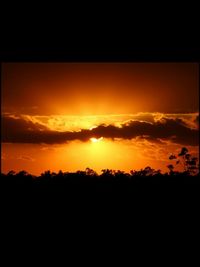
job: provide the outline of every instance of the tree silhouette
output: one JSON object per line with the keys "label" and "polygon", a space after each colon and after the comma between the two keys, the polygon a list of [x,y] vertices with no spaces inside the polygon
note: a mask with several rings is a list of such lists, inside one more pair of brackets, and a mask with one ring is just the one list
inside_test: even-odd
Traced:
{"label": "tree silhouette", "polygon": [[86,175],[93,176],[97,176],[97,173],[93,170],[88,167],[86,169]]}
{"label": "tree silhouette", "polygon": [[[142,184],[166,184],[171,183],[200,184],[198,158],[191,155],[187,148],[183,147],[178,155],[172,154],[169,156],[169,160],[174,161],[175,164],[169,164],[167,165],[169,172],[163,174],[160,170],[156,170],[148,166],[139,170],[132,170],[128,173],[122,170],[102,169],[100,176],[92,169],[88,167],[83,171],[79,170],[75,172],[63,172],[61,169],[58,173],[48,170],[44,172],[39,176],[34,176],[28,173],[24,170],[20,171],[17,173],[12,170],[5,174],[1,173],[0,186],[5,184],[7,188],[13,188],[16,190],[23,189],[23,186],[27,188],[31,186],[34,188],[44,188],[44,186],[51,189],[58,188],[65,190],[69,193],[80,192],[102,191],[121,190],[130,190],[134,189],[135,185]],[[176,166],[182,166],[182,171],[175,171]]]}
{"label": "tree silhouette", "polygon": [[[180,150],[182,151],[176,156],[172,154],[169,158],[170,160],[177,159],[176,161],[176,165],[180,164],[181,165],[182,165],[184,172],[188,174],[198,174],[199,170],[198,164],[198,158],[196,157],[192,157],[192,155],[188,153],[188,149],[184,147]],[[173,173],[174,166],[171,164],[167,166],[170,170],[171,173]]]}
{"label": "tree silhouette", "polygon": [[173,173],[174,166],[171,164],[167,165],[168,169],[169,168],[171,176]]}

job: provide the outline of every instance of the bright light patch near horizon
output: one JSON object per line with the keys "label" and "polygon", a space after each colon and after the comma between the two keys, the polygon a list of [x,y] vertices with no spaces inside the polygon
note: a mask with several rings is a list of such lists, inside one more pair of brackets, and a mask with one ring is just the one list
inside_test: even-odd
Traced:
{"label": "bright light patch near horizon", "polygon": [[101,141],[103,138],[104,137],[99,137],[101,138],[90,138],[90,140],[92,143],[96,143]]}

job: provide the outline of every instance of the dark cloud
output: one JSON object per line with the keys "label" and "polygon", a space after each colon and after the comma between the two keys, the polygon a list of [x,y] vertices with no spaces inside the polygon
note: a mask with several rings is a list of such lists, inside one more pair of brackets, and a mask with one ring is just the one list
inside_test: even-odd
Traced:
{"label": "dark cloud", "polygon": [[160,139],[166,140],[170,140],[176,143],[184,145],[199,145],[199,131],[196,129],[192,129],[186,126],[186,125],[182,120],[177,118],[175,119],[163,118],[159,121],[153,123],[138,121],[130,121],[121,125],[121,127],[117,127],[113,125],[105,125],[103,124],[91,130],[83,130],[76,132],[71,132],[69,131],[65,132],[51,131],[46,127],[38,123],[34,123],[23,119],[19,119],[4,116],[2,119],[2,142],[19,143],[44,143],[49,144],[64,143],[68,141],[76,140],[85,141],[89,140],[89,138],[94,137],[98,138],[102,137],[115,139],[116,138],[127,139],[131,139],[137,137],[141,137],[156,142],[160,142]]}
{"label": "dark cloud", "polygon": [[44,126],[39,123],[33,123],[32,121],[23,119],[18,116],[13,115],[15,116],[7,115],[9,116],[3,116],[1,121],[2,125],[2,132],[7,135],[12,134],[12,130],[13,131],[16,133],[22,133],[26,131],[34,131],[47,130],[48,128]]}

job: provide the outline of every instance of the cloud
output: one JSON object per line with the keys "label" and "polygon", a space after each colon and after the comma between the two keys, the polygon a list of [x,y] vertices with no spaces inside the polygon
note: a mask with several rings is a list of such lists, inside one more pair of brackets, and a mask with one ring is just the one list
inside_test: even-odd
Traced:
{"label": "cloud", "polygon": [[16,159],[27,161],[35,161],[35,159],[29,156],[21,156]]}
{"label": "cloud", "polygon": [[19,143],[34,143],[59,144],[74,140],[87,141],[92,137],[98,138],[102,137],[106,138],[131,139],[138,137],[146,139],[150,141],[159,143],[167,140],[184,145],[192,145],[194,146],[199,144],[199,130],[191,128],[180,118],[169,118],[161,116],[160,118],[153,122],[149,122],[134,120],[126,121],[125,123],[121,123],[120,127],[113,125],[102,124],[90,130],[88,129],[83,129],[79,131],[63,131],[63,132],[52,130],[42,124],[22,118],[18,118],[7,116],[3,116],[2,121],[2,142]]}
{"label": "cloud", "polygon": [[198,117],[197,115],[195,119],[194,117],[194,122],[197,126],[198,129],[199,127],[199,114]]}

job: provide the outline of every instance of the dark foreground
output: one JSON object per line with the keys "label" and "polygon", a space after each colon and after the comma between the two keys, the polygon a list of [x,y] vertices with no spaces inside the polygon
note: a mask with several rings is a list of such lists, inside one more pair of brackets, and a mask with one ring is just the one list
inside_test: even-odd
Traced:
{"label": "dark foreground", "polygon": [[[62,172],[55,174],[48,172],[39,177],[33,177],[23,172],[16,175],[1,175],[0,186],[2,229],[5,234],[5,240],[9,242],[9,252],[11,247],[20,247],[18,241],[23,241],[24,246],[32,253],[28,244],[36,242],[33,253],[30,257],[31,262],[39,250],[44,257],[44,249],[48,248],[47,258],[55,254],[56,248],[63,249],[65,258],[72,254],[71,250],[76,252],[73,260],[81,257],[80,251],[86,249],[89,256],[97,254],[96,261],[102,258],[105,250],[112,257],[112,261],[122,254],[123,248],[134,262],[138,254],[140,262],[145,259],[149,261],[154,257],[159,260],[158,255],[162,256],[164,262],[173,255],[171,251],[175,251],[175,255],[180,259],[186,256],[193,243],[192,237],[198,240],[200,192],[200,177],[183,174],[161,175],[128,175],[120,172],[114,173],[107,171],[98,176],[90,170],[86,172],[62,174]],[[198,247],[195,245],[192,249],[193,254]],[[178,254],[177,249],[181,249],[181,254]],[[64,247],[69,243],[69,249]],[[110,252],[114,249],[114,255]],[[58,236],[62,241],[58,240]]]}
{"label": "dark foreground", "polygon": [[173,196],[184,195],[183,196],[199,194],[200,184],[200,178],[199,174],[193,176],[186,173],[177,173],[173,172],[164,174],[158,173],[151,174],[148,169],[146,171],[128,174],[120,171],[104,170],[102,174],[98,176],[92,169],[86,169],[86,171],[79,171],[75,173],[64,173],[60,171],[58,174],[48,171],[42,174],[38,177],[30,175],[24,171],[17,173],[11,172],[6,175],[5,174],[1,174],[0,188],[1,192],[5,197],[9,196],[14,200],[26,195],[26,199],[33,198],[53,198],[56,200],[60,198],[67,199],[69,198],[83,201],[88,198],[92,197],[93,200],[98,198],[115,196],[116,197],[133,197],[138,198],[142,196],[149,201],[153,198],[159,195],[160,199],[165,196],[169,197],[171,193]]}

